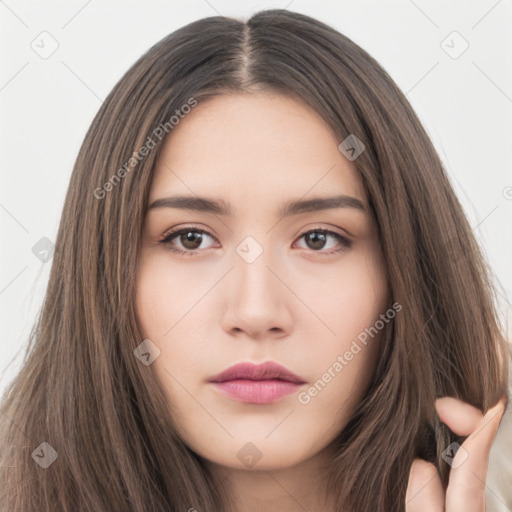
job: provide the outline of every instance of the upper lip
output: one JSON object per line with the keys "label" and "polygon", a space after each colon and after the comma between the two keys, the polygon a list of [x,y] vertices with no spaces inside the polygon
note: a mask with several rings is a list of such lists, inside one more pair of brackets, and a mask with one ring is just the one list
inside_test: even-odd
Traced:
{"label": "upper lip", "polygon": [[239,363],[228,368],[224,371],[210,379],[210,382],[222,382],[239,379],[256,380],[264,380],[277,379],[297,383],[307,382],[283,366],[275,362],[270,361],[260,364],[254,364],[249,362]]}

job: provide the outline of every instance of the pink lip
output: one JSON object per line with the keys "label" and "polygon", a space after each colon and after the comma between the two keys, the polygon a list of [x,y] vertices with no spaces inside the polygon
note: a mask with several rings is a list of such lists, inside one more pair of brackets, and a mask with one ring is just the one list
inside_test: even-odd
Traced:
{"label": "pink lip", "polygon": [[242,363],[231,367],[209,380],[219,391],[236,400],[244,403],[261,404],[272,403],[295,391],[306,381],[275,362],[267,362],[262,364]]}

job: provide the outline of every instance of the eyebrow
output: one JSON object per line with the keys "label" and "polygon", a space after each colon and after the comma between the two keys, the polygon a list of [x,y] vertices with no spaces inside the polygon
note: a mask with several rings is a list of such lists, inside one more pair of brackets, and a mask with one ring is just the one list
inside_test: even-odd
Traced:
{"label": "eyebrow", "polygon": [[[363,212],[368,212],[362,201],[354,197],[345,195],[339,195],[337,196],[312,198],[304,200],[300,199],[289,202],[282,205],[279,211],[279,216],[284,217],[309,212],[339,208],[351,208]],[[191,196],[174,196],[157,199],[151,203],[148,210],[163,208],[174,208],[209,213],[226,216],[233,215],[229,206],[225,201],[203,197]]]}

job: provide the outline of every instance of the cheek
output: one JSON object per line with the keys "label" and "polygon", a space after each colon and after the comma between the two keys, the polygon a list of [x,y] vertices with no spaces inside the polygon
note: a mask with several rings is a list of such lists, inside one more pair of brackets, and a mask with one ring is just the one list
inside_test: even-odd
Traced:
{"label": "cheek", "polygon": [[211,280],[203,279],[203,274],[196,272],[191,272],[186,263],[182,265],[173,265],[171,272],[169,260],[164,254],[143,258],[138,272],[137,283],[136,308],[138,320],[142,331],[145,337],[164,341],[170,337],[174,329],[206,292]]}
{"label": "cheek", "polygon": [[148,338],[153,341],[163,338],[172,325],[173,315],[171,306],[174,302],[170,294],[165,292],[166,288],[164,282],[158,280],[142,272],[140,282],[137,288],[136,306],[138,323],[144,338]]}
{"label": "cheek", "polygon": [[[372,325],[387,308],[388,290],[384,265],[379,251],[368,250],[349,253],[339,266],[324,269],[319,267],[318,274],[307,280],[302,279],[304,287],[301,291],[303,297],[307,297],[306,302],[324,323],[324,338],[332,340],[332,346],[339,346],[339,344],[357,335],[366,328]],[[315,290],[312,286],[316,282],[322,284]]]}
{"label": "cheek", "polygon": [[137,277],[136,310],[137,322],[143,338],[151,340],[160,350],[160,354],[152,364],[170,391],[177,386],[174,376],[178,381],[189,380],[196,381],[194,374],[199,359],[198,354],[206,353],[204,344],[208,342],[209,326],[201,321],[204,317],[197,318],[201,307],[208,303],[207,293],[218,277],[210,272],[206,274],[202,269],[191,272],[186,262],[182,265],[175,264],[170,272],[169,259],[163,254],[150,257],[142,258]]}
{"label": "cheek", "polygon": [[[318,388],[322,397],[317,400],[317,406],[326,406],[342,397],[359,397],[373,374],[384,324],[380,321],[381,315],[386,314],[388,307],[388,289],[384,264],[378,251],[369,250],[348,256],[336,273],[335,279],[324,276],[316,276],[323,283],[321,293],[309,295],[311,308],[316,312],[325,325],[320,325],[323,334],[315,337],[322,341],[306,346],[304,356],[306,360],[311,361],[311,381],[318,382]],[[316,396],[316,392],[312,389],[312,395]]]}

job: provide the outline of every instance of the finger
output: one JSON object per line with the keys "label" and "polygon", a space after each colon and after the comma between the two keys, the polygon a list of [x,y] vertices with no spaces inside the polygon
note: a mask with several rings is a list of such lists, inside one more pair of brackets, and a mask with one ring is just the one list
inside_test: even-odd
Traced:
{"label": "finger", "polygon": [[[446,512],[485,512],[485,485],[488,466],[489,453],[505,409],[506,400],[502,399],[482,417],[473,431],[457,451],[451,465],[449,480],[446,496]],[[450,423],[445,423],[451,428]],[[455,426],[456,422],[451,422]]]}
{"label": "finger", "polygon": [[482,412],[478,409],[462,401],[452,397],[444,397],[436,400],[435,405],[438,414],[441,421],[447,425],[455,433],[460,436],[469,436],[477,427],[483,416]]}
{"label": "finger", "polygon": [[444,490],[436,467],[432,464],[424,460],[418,458],[413,461],[409,475],[409,479],[406,494],[406,512],[443,512],[444,508]]}

